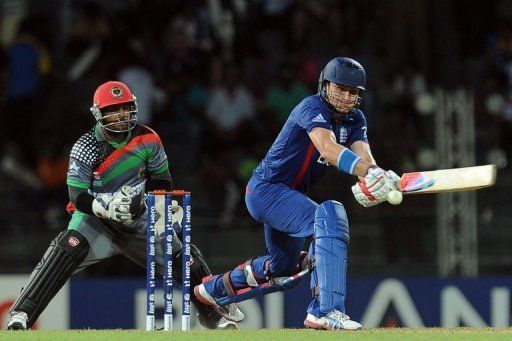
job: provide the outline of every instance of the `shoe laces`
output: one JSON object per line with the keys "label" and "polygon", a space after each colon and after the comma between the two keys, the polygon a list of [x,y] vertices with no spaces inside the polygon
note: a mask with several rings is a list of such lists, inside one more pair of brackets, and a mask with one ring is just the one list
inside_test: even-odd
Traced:
{"label": "shoe laces", "polygon": [[227,306],[230,316],[232,314],[236,314],[237,312],[237,306],[234,304],[232,303]]}
{"label": "shoe laces", "polygon": [[348,320],[350,320],[350,317],[336,309],[335,309],[328,315],[332,318],[335,319],[335,325],[339,325],[339,324]]}

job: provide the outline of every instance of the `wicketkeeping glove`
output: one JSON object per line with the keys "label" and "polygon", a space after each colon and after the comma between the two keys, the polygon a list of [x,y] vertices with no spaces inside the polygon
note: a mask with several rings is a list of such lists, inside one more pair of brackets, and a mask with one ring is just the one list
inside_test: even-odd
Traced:
{"label": "wicketkeeping glove", "polygon": [[398,190],[397,184],[400,179],[397,174],[390,170],[386,171],[380,168],[371,168],[368,172],[364,179],[353,186],[352,187],[352,191],[357,201],[364,207],[368,207],[376,205],[387,200],[389,192],[393,190]]}
{"label": "wicketkeeping glove", "polygon": [[131,186],[123,186],[120,191],[113,194],[100,195],[93,200],[92,209],[95,215],[101,218],[105,218],[126,224],[133,223],[130,208],[132,200],[130,195],[131,191]]}
{"label": "wicketkeeping glove", "polygon": [[[172,215],[171,217],[173,230],[177,233],[180,233],[182,229],[183,211],[183,209],[176,200],[172,200],[171,205],[171,209]],[[157,234],[158,235],[162,235],[164,234],[165,224],[159,224],[155,227]]]}

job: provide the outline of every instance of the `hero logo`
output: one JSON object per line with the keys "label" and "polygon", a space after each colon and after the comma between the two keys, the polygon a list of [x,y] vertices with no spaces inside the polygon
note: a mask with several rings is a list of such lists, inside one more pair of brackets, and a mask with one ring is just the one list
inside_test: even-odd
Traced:
{"label": "hero logo", "polygon": [[[277,292],[270,295],[264,296],[259,300],[249,300],[236,304],[246,313],[246,317],[240,328],[247,329],[255,329],[270,328],[275,329],[285,327],[285,301],[283,292]],[[144,329],[146,325],[147,293],[145,288],[139,288],[134,293],[135,314],[125,314],[129,317],[135,316],[135,329]],[[154,309],[158,311],[165,311],[164,300],[164,291],[158,287],[155,292],[155,305]],[[198,329],[202,328],[197,318],[193,318],[197,312],[194,305],[185,305],[186,311],[190,313],[191,319],[191,329]],[[179,326],[182,320],[181,309],[177,309],[173,315],[173,324]],[[172,298],[177,302],[182,301],[182,290],[176,289]],[[97,314],[91,313],[94,318],[99,319]],[[190,292],[189,298],[194,297]],[[303,319],[302,315],[300,323]]]}
{"label": "hero logo", "polygon": [[79,245],[80,241],[75,237],[70,237],[68,240],[68,244],[73,247],[77,247],[75,246]]}
{"label": "hero logo", "polygon": [[[191,220],[191,208],[192,207],[188,206],[186,208],[186,223],[189,224],[190,224]],[[189,228],[190,228],[190,226],[186,227]]]}

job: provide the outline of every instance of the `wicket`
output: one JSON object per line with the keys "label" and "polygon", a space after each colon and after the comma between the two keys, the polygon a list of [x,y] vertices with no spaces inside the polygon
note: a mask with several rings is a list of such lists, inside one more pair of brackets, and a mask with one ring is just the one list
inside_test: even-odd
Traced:
{"label": "wicket", "polygon": [[172,241],[174,233],[172,223],[172,198],[177,197],[182,198],[182,204],[184,212],[184,216],[182,226],[182,331],[190,330],[190,294],[191,278],[190,261],[191,249],[190,245],[191,239],[191,192],[180,190],[169,191],[153,191],[148,193],[147,204],[148,209],[147,216],[147,244],[146,253],[147,261],[146,268],[147,272],[146,277],[146,297],[147,301],[146,312],[146,330],[149,331],[155,330],[155,297],[156,275],[156,264],[155,260],[156,250],[156,244],[155,227],[158,221],[159,215],[164,217],[164,270],[163,274],[164,306],[164,330],[169,331],[173,329],[172,323],[173,319],[172,307],[173,303],[173,278],[172,274],[173,264],[173,256]]}

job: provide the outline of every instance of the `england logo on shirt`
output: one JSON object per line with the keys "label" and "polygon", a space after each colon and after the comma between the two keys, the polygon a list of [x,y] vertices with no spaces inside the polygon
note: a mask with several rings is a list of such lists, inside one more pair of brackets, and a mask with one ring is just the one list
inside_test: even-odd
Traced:
{"label": "england logo on shirt", "polygon": [[323,114],[318,114],[317,116],[312,119],[312,122],[322,123],[326,123],[326,121],[322,115]]}
{"label": "england logo on shirt", "polygon": [[344,144],[347,141],[348,135],[347,129],[344,127],[340,127],[339,140],[340,144]]}

